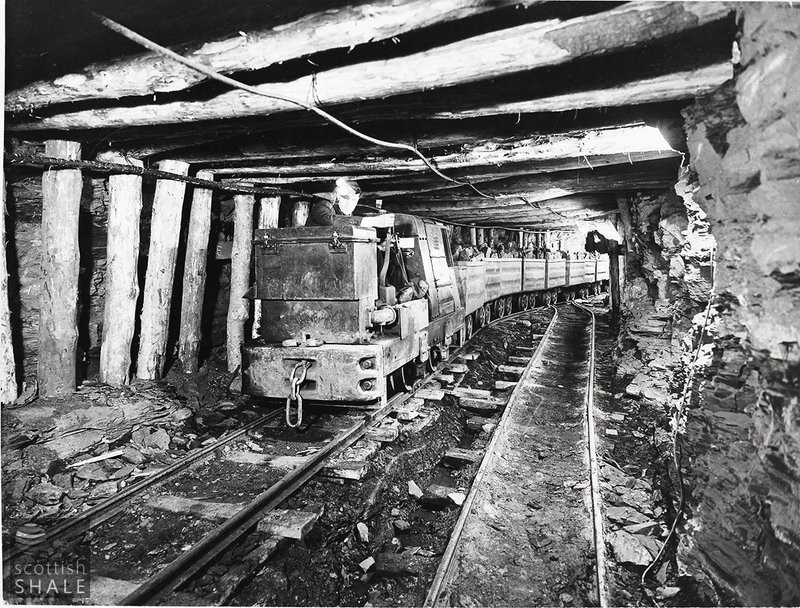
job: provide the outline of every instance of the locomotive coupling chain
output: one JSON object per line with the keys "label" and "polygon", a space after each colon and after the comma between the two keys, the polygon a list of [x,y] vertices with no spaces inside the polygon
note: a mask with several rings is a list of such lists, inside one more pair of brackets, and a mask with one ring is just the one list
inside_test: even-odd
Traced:
{"label": "locomotive coupling chain", "polygon": [[[312,364],[310,361],[300,361],[294,367],[289,376],[290,388],[290,393],[286,400],[286,407],[285,411],[286,423],[290,428],[297,428],[301,426],[303,419],[303,399],[300,393],[300,387],[306,378],[308,370]],[[292,402],[296,403],[296,413],[294,422],[292,422]]]}

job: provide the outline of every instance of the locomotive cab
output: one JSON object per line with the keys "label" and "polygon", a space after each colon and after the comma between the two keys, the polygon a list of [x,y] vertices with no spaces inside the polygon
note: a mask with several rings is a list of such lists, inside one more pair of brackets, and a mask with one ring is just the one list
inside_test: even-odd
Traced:
{"label": "locomotive cab", "polygon": [[249,394],[273,398],[288,398],[297,383],[297,368],[302,367],[305,376],[298,392],[304,399],[355,404],[382,403],[387,395],[387,377],[412,361],[426,361],[432,347],[443,351],[463,325],[463,310],[456,285],[445,226],[406,214],[384,214],[364,217],[336,217],[334,225],[257,230],[254,238],[255,282],[253,294],[262,315],[257,337],[243,347],[243,390]]}

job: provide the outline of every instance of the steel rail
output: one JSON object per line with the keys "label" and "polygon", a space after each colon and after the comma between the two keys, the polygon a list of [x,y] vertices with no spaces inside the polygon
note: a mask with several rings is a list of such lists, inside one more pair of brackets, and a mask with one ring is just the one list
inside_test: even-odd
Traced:
{"label": "steel rail", "polygon": [[[138,605],[149,604],[165,594],[175,590],[187,581],[257,523],[265,514],[279,505],[321,470],[330,458],[340,453],[364,436],[369,426],[385,417],[393,409],[412,397],[426,381],[448,365],[449,361],[442,361],[433,371],[427,374],[417,389],[395,395],[382,407],[367,414],[359,423],[344,431],[302,465],[261,493],[232,517],[216,528],[188,550],[148,579],[121,601],[121,605]],[[473,333],[473,337],[480,331],[502,321],[527,313],[530,309],[494,319]],[[454,356],[468,344],[460,345],[453,353]]]}
{"label": "steel rail", "polygon": [[[157,486],[168,480],[188,467],[201,461],[212,454],[218,449],[239,438],[249,431],[268,423],[282,414],[282,410],[276,410],[244,426],[228,435],[224,435],[214,443],[181,459],[151,476],[135,484],[129,486],[112,496],[98,503],[89,509],[55,526],[46,532],[41,542],[53,541],[67,536],[70,532],[81,533],[98,526],[121,511],[127,503],[143,491]],[[14,548],[5,554],[3,560],[5,564],[18,557],[24,552],[20,549]],[[87,527],[82,529],[78,528],[83,524]]]}
{"label": "steel rail", "polygon": [[121,600],[120,605],[141,605],[150,604],[163,595],[178,588],[262,519],[264,514],[274,509],[320,471],[331,457],[339,454],[363,436],[371,425],[386,416],[393,409],[411,397],[414,392],[398,394],[379,409],[366,415],[356,424],[342,432],[305,462],[256,497],[235,514],[196,543],[189,549],[145,581],[136,589]]}
{"label": "steel rail", "polygon": [[[423,605],[425,607],[431,607],[436,606],[443,590],[452,578],[455,554],[460,542],[466,520],[471,510],[473,504],[480,490],[481,482],[488,468],[495,458],[495,449],[518,397],[523,381],[530,375],[530,371],[539,361],[544,346],[551,334],[559,313],[554,305],[549,305],[554,312],[550,322],[519,381],[510,396],[502,416],[487,446],[482,460],[464,503],[443,556]],[[522,313],[517,313],[496,319],[502,321]]]}
{"label": "steel rail", "polygon": [[591,321],[591,328],[589,358],[588,364],[589,370],[587,386],[584,400],[586,421],[585,429],[590,469],[590,489],[592,509],[592,519],[596,564],[595,572],[597,581],[598,599],[601,608],[608,608],[608,591],[605,567],[605,547],[599,477],[599,469],[596,448],[596,430],[594,418],[595,339],[596,327],[596,319],[594,311],[580,304],[572,302],[574,306],[590,315]]}

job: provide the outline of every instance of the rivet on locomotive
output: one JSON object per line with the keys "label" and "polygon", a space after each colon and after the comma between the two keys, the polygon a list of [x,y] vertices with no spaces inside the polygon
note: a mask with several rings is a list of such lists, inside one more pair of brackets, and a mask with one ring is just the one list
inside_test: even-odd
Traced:
{"label": "rivet on locomotive", "polygon": [[259,229],[254,236],[255,284],[252,295],[261,309],[260,336],[243,347],[243,391],[251,395],[286,400],[287,424],[297,427],[302,417],[303,400],[371,407],[383,406],[390,392],[411,384],[421,368],[447,358],[450,345],[468,340],[474,330],[500,316],[563,298],[598,291],[608,283],[608,256],[595,260],[492,259],[454,263],[449,244],[449,228],[441,223],[402,213],[384,213],[365,216],[337,216],[332,226]]}

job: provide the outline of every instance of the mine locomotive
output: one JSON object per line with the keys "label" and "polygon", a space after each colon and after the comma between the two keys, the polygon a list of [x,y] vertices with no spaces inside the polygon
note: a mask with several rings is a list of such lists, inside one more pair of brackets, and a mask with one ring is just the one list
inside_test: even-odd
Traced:
{"label": "mine locomotive", "polygon": [[517,258],[454,262],[450,249],[449,228],[441,223],[402,213],[384,213],[360,217],[337,216],[332,226],[258,229],[254,238],[255,280],[252,296],[262,311],[258,337],[243,347],[243,392],[252,395],[286,400],[287,424],[297,426],[302,416],[303,400],[373,407],[385,404],[389,390],[409,385],[421,366],[448,358],[449,347],[455,342],[463,344],[474,330],[496,318],[554,300],[598,291],[608,282],[608,260],[546,260]]}

